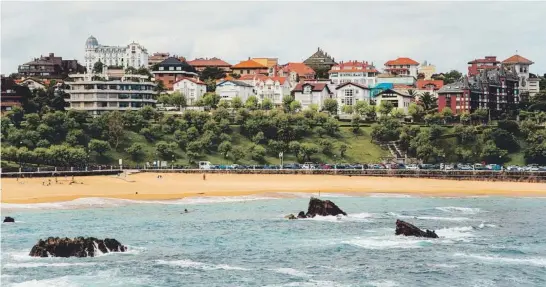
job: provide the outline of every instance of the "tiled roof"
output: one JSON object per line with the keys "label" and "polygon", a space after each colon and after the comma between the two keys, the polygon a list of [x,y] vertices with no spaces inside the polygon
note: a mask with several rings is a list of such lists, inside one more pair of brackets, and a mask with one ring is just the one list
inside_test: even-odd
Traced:
{"label": "tiled roof", "polygon": [[293,92],[303,92],[303,90],[304,86],[309,85],[312,87],[312,91],[323,91],[325,88],[329,90],[327,91],[330,91],[326,83],[300,83],[296,85],[296,86],[293,90]]}
{"label": "tiled roof", "polygon": [[198,58],[191,61],[188,61],[189,64],[193,66],[206,66],[225,67],[229,67],[232,65],[220,59],[213,57],[215,58],[206,59],[202,58]]}
{"label": "tiled roof", "polygon": [[174,83],[175,84],[183,80],[187,80],[200,85],[206,85],[205,83],[197,79],[188,77],[183,77],[181,78]]}
{"label": "tiled roof", "polygon": [[531,61],[517,54],[516,54],[503,61],[502,63],[507,64],[520,64],[518,63],[525,64],[533,64],[535,63]]}
{"label": "tiled roof", "polygon": [[489,63],[500,63],[496,58],[496,56],[486,56],[485,58],[481,59],[475,59],[467,63],[470,64]]}
{"label": "tiled roof", "polygon": [[217,84],[218,85],[220,85],[226,82],[231,82],[238,86],[249,87],[253,87],[253,86],[242,81],[236,80],[224,80]]}
{"label": "tiled roof", "polygon": [[369,87],[366,87],[366,86],[355,83],[350,82],[346,82],[346,83],[341,84],[336,87],[336,90],[346,86],[349,85],[355,86],[363,89],[369,89]]}
{"label": "tiled roof", "polygon": [[357,61],[349,61],[347,62],[341,62],[337,65],[333,66],[329,73],[348,72],[369,72],[378,73],[378,71],[371,65],[364,61],[361,62]]}
{"label": "tiled roof", "polygon": [[273,77],[269,77],[265,75],[259,74],[255,74],[257,75],[243,75],[237,80],[244,81],[251,81],[255,80],[260,81],[264,81],[264,82],[269,79],[273,80],[274,81],[279,81],[279,82],[282,86],[285,82],[287,78],[288,77],[278,77],[280,76]]}
{"label": "tiled roof", "polygon": [[388,61],[384,64],[387,66],[392,65],[419,65],[419,63],[412,59],[405,57],[400,57],[396,59]]}
{"label": "tiled roof", "polygon": [[310,74],[315,74],[315,71],[304,63],[302,63],[290,62],[283,66],[283,71],[288,72],[294,72],[298,74],[300,76],[302,76]]}
{"label": "tiled roof", "polygon": [[255,61],[251,60],[245,60],[247,61],[243,61],[233,66],[232,65],[232,69],[236,69],[251,68],[257,68],[266,69],[267,67]]}
{"label": "tiled roof", "polygon": [[426,89],[426,86],[429,85],[434,85],[435,87],[435,89],[439,89],[443,87],[444,83],[443,80],[425,80],[419,79],[421,80],[417,80],[416,85],[418,89]]}

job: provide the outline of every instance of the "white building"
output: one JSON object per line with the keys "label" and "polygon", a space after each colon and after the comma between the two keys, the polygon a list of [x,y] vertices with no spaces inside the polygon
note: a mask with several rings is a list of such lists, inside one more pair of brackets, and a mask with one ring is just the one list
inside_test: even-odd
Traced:
{"label": "white building", "polygon": [[276,105],[282,105],[282,100],[285,95],[290,95],[291,90],[291,86],[290,82],[287,77],[270,77],[263,75],[244,75],[237,79],[253,86],[255,94],[261,102],[263,99],[268,98]]}
{"label": "white building", "polygon": [[409,58],[402,57],[394,60],[387,61],[385,64],[385,71],[391,74],[398,75],[408,75],[417,78],[418,76],[418,71],[419,63]]}
{"label": "white building", "polygon": [[404,114],[408,115],[408,107],[412,101],[413,97],[403,92],[397,91],[391,89],[387,89],[379,93],[375,98],[376,106],[380,106],[381,102],[386,101],[391,101],[395,109],[396,108],[403,110]]}
{"label": "white building", "polygon": [[186,78],[186,77],[179,80],[173,84],[173,92],[179,92],[186,97],[188,107],[189,106],[194,106],[203,96],[206,92],[206,84],[198,79],[192,78]]}
{"label": "white building", "polygon": [[330,89],[326,83],[300,83],[294,88],[292,92],[294,95],[295,101],[301,102],[302,109],[306,109],[315,104],[320,111],[322,109],[324,101],[327,99],[333,99],[333,94]]}
{"label": "white building", "polygon": [[33,78],[28,78],[24,80],[19,84],[27,86],[31,91],[38,89],[46,90],[45,89],[46,87],[43,82],[40,81]]}
{"label": "white building", "polygon": [[354,83],[368,87],[372,87],[376,85],[376,77],[378,73],[374,66],[369,64],[368,62],[349,61],[347,62],[342,62],[338,64],[333,66],[329,72],[329,77],[333,84],[337,85],[346,83],[350,82]]}
{"label": "white building", "polygon": [[510,57],[502,62],[505,66],[514,66],[519,78],[519,86],[520,92],[528,92],[530,96],[533,96],[539,92],[539,78],[535,75],[531,76],[529,67],[535,63],[517,54]]}
{"label": "white building", "polygon": [[76,74],[68,75],[74,82],[65,82],[69,85],[69,89],[64,91],[70,95],[66,100],[69,104],[68,110],[84,110],[94,115],[98,115],[104,112],[111,111],[116,111],[137,110],[149,105],[154,105],[157,101],[153,99],[155,94],[154,87],[156,85],[148,80],[148,76],[138,75],[125,75],[120,78],[113,79],[109,79],[106,73],[99,75],[93,75],[89,74]]}
{"label": "white building", "polygon": [[250,96],[255,95],[254,90],[254,86],[245,82],[236,80],[226,80],[219,82],[216,86],[216,94],[219,95],[221,100],[231,101],[235,97],[239,96],[244,103]]}
{"label": "white building", "polygon": [[354,106],[357,101],[364,101],[370,103],[371,96],[370,89],[366,87],[359,84],[351,83],[346,83],[339,85],[336,89],[336,98],[338,102],[338,113],[342,113],[343,106]]}
{"label": "white building", "polygon": [[137,43],[131,43],[126,46],[108,46],[100,45],[95,37],[91,36],[86,40],[85,49],[85,58],[84,60],[88,73],[92,71],[94,64],[100,61],[107,66],[117,66],[125,68],[132,67],[137,69],[141,67],[148,67],[148,52],[144,47]]}

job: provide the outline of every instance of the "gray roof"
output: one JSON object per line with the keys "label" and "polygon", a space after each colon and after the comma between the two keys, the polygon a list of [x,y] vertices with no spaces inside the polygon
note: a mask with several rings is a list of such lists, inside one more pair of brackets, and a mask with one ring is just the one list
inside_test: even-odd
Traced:
{"label": "gray roof", "polygon": [[457,82],[445,85],[441,88],[439,89],[438,93],[447,93],[460,92],[462,93],[464,89],[468,89],[468,85],[464,82],[466,81],[459,81]]}
{"label": "gray roof", "polygon": [[217,85],[220,85],[226,82],[230,82],[233,83],[238,86],[251,87],[253,88],[254,86],[247,83],[243,81],[235,80],[226,80],[221,82]]}

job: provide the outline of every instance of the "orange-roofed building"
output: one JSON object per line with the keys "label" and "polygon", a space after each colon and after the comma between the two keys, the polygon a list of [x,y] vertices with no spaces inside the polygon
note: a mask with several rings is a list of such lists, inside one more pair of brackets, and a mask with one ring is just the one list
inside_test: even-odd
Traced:
{"label": "orange-roofed building", "polygon": [[375,67],[371,64],[366,61],[349,61],[345,62],[343,61],[338,64],[334,65],[329,72],[329,79],[336,85],[340,85],[346,83],[353,83],[365,86],[366,87],[372,87],[376,85],[376,77],[379,73]]}
{"label": "orange-roofed building", "polygon": [[277,66],[276,71],[276,75],[284,77],[291,77],[291,74],[296,75],[301,80],[306,80],[314,79],[316,74],[314,70],[310,67],[303,63],[291,62],[281,66]]}
{"label": "orange-roofed building", "polygon": [[265,65],[250,59],[249,60],[243,61],[231,67],[232,71],[233,74],[246,75],[250,75],[261,74],[268,75],[269,71],[268,67]]}
{"label": "orange-roofed building", "polygon": [[404,57],[400,57],[394,60],[390,60],[385,63],[385,71],[391,74],[400,75],[407,75],[412,76],[416,78],[418,77],[418,70],[419,62],[416,61],[410,58]]}
{"label": "orange-roofed building", "polygon": [[232,65],[218,58],[214,57],[212,58],[198,58],[187,62],[192,66],[196,69],[196,70],[200,72],[204,70],[205,68],[209,67],[213,67],[218,68],[224,71],[229,72]]}
{"label": "orange-roofed building", "polygon": [[539,93],[540,89],[539,85],[540,79],[535,75],[530,73],[530,66],[535,63],[526,58],[516,54],[501,62],[504,66],[514,67],[519,78],[519,88],[522,93],[528,93],[531,97]]}

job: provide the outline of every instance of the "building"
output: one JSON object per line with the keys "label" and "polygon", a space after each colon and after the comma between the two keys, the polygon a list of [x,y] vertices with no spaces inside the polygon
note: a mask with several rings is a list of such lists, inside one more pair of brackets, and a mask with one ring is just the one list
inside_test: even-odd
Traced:
{"label": "building", "polygon": [[374,66],[365,61],[360,62],[358,61],[350,61],[346,62],[341,62],[338,64],[333,66],[329,72],[329,77],[333,84],[337,85],[346,83],[351,82],[368,87],[372,87],[376,85],[376,77],[379,73]]}
{"label": "building", "polygon": [[392,89],[388,89],[378,93],[375,98],[376,106],[380,106],[382,102],[388,101],[392,103],[394,108],[401,109],[407,116],[408,112],[408,108],[412,101],[413,101],[413,97],[406,93],[401,91],[396,91]]}
{"label": "building", "polygon": [[463,81],[443,86],[438,92],[438,108],[440,112],[446,107],[450,107],[454,113],[459,114],[462,112],[467,112],[471,113],[478,109],[482,109],[489,110],[492,117],[495,118],[500,114],[516,106],[520,102],[519,82],[519,78],[514,66],[509,67],[502,65],[495,69],[487,68],[482,70],[479,74],[473,76],[465,77]]}
{"label": "building", "polygon": [[319,47],[316,52],[304,61],[303,63],[310,67],[317,73],[316,77],[328,78],[327,70],[328,72],[333,66],[337,64],[334,58],[329,55],[325,52]]}
{"label": "building", "polygon": [[249,60],[243,61],[231,67],[232,71],[233,74],[244,75],[254,75],[259,74],[268,75],[269,73],[269,67],[263,64],[257,62],[251,59],[247,59]]}
{"label": "building", "polygon": [[[68,76],[74,81],[66,83],[70,88],[64,91],[70,95],[66,100],[69,104],[68,110],[81,110],[86,111],[93,115],[99,115],[102,113],[110,111],[118,111],[137,110],[143,107],[155,105],[154,95],[157,93],[154,91],[155,83],[148,81],[148,76],[140,75],[126,75],[121,78],[110,78],[105,73],[100,76],[89,74],[73,74]],[[100,81],[96,77],[101,77]]]}
{"label": "building", "polygon": [[468,76],[474,76],[479,74],[480,72],[488,70],[494,70],[498,69],[500,65],[500,61],[496,60],[496,56],[485,56],[485,58],[481,59],[475,59],[471,61],[468,62],[469,66],[468,67]]}
{"label": "building", "polygon": [[197,71],[190,65],[186,62],[174,57],[169,57],[160,63],[155,65],[153,70],[150,72],[153,74],[156,81],[162,81],[164,86],[168,90],[172,90],[174,83],[183,78],[197,78]]}
{"label": "building", "polygon": [[378,84],[387,83],[395,85],[400,85],[415,86],[416,80],[416,78],[410,75],[395,75],[387,73],[377,74],[376,83]]}
{"label": "building", "polygon": [[297,79],[302,80],[310,80],[314,79],[316,74],[314,70],[310,67],[303,63],[289,62],[289,63],[277,67],[275,74],[277,76],[295,78],[293,82],[298,82]]}
{"label": "building", "polygon": [[332,99],[334,95],[326,83],[300,83],[291,91],[294,96],[295,100],[301,103],[302,109],[307,109],[312,105],[316,105],[320,111],[321,110],[326,99]]}
{"label": "building", "polygon": [[370,89],[366,86],[359,84],[351,82],[346,82],[336,87],[336,98],[338,102],[338,113],[341,113],[343,106],[354,106],[357,101],[364,101],[370,103],[371,98],[371,94]]}
{"label": "building", "polygon": [[239,80],[251,85],[254,87],[254,93],[258,98],[261,101],[266,98],[269,98],[274,104],[278,105],[282,105],[282,100],[285,95],[290,95],[291,87],[287,77],[270,77],[262,75],[243,75]]}
{"label": "building", "polygon": [[187,105],[190,106],[194,106],[203,96],[206,92],[206,84],[203,82],[195,78],[187,78],[183,77],[173,84],[173,92],[179,92],[186,97]]}
{"label": "building", "polygon": [[418,78],[426,80],[431,80],[433,75],[436,73],[436,68],[434,65],[430,64],[426,61],[425,60],[423,64],[419,66],[418,71]]}
{"label": "building", "polygon": [[45,90],[46,88],[46,84],[40,80],[39,79],[31,78],[28,78],[21,80],[19,84],[25,86],[26,86],[32,91],[37,89],[41,89]]}
{"label": "building", "polygon": [[215,93],[219,95],[221,100],[231,101],[234,97],[240,97],[244,103],[250,96],[254,95],[254,86],[243,81],[233,80],[225,80],[220,82],[216,85],[216,89]]}
{"label": "building", "polygon": [[209,67],[214,68],[218,68],[226,72],[232,71],[231,70],[231,64],[228,63],[218,58],[214,57],[212,58],[198,58],[191,61],[188,61],[188,65],[189,64],[194,67],[197,71],[202,72],[205,68]]}
{"label": "building", "polygon": [[26,77],[32,77],[48,79],[63,79],[67,77],[69,73],[81,73],[85,72],[85,68],[82,65],[78,64],[77,60],[64,60],[60,57],[55,56],[54,53],[49,53],[49,56],[40,56],[39,58],[35,58],[34,60],[23,64],[18,66],[18,72],[21,76]]}
{"label": "building", "polygon": [[539,79],[534,74],[532,78],[530,72],[530,66],[535,63],[521,56],[516,54],[508,58],[501,63],[504,65],[510,67],[514,66],[519,78],[519,89],[521,93],[527,93],[531,96],[533,96],[539,92]]}
{"label": "building", "polygon": [[412,59],[405,57],[400,57],[394,60],[390,60],[385,63],[385,68],[384,70],[388,73],[395,75],[411,76],[417,79],[418,75],[418,69],[419,63]]}
{"label": "building", "polygon": [[437,93],[444,85],[444,84],[443,80],[427,80],[419,79],[418,81],[417,79],[415,90],[418,95],[422,95],[423,93],[428,92],[432,94],[433,96],[437,98],[438,94]]}
{"label": "building", "polygon": [[11,111],[14,107],[21,106],[23,98],[22,96],[23,92],[23,89],[27,89],[27,93],[29,93],[28,88],[17,84],[15,82],[12,78],[1,76],[1,82],[0,89],[1,87],[0,104],[0,108],[1,112]]}
{"label": "building", "polygon": [[143,67],[148,68],[148,52],[143,46],[137,43],[133,42],[125,46],[110,46],[100,45],[95,37],[91,36],[86,40],[85,49],[85,66],[88,71],[92,71],[95,63],[100,62],[107,66],[121,67],[125,68],[130,67],[137,69]]}
{"label": "building", "polygon": [[148,67],[151,67],[155,65],[160,63],[170,57],[170,53],[160,52],[156,53],[152,54],[154,55],[148,57]]}

